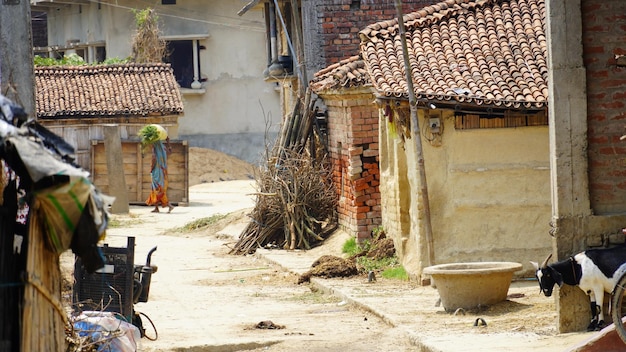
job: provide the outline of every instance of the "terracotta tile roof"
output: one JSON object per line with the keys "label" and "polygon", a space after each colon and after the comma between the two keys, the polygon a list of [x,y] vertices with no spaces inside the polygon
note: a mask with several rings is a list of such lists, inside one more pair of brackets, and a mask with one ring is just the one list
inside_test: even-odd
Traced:
{"label": "terracotta tile roof", "polygon": [[169,64],[131,64],[115,65],[35,67],[37,118],[91,117],[140,115],[138,116],[180,114],[184,109],[178,85]]}
{"label": "terracotta tile roof", "polygon": [[329,89],[333,89],[348,88],[360,86],[371,86],[371,82],[363,61],[360,55],[357,55],[341,61],[325,68],[315,73],[314,78],[310,83],[310,86],[313,91],[317,93]]}
{"label": "terracotta tile roof", "polygon": [[[545,29],[545,0],[447,0],[404,16],[414,87],[417,99],[454,105],[460,104],[483,105],[498,108],[543,108],[547,103],[548,87],[547,49]],[[408,98],[398,21],[394,19],[370,25],[360,32],[362,54],[375,89],[381,96]]]}

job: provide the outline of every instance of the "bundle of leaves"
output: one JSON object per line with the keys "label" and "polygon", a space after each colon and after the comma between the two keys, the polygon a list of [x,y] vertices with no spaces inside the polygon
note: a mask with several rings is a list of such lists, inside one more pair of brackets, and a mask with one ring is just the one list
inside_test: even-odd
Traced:
{"label": "bundle of leaves", "polygon": [[162,126],[154,124],[146,125],[139,130],[138,135],[140,138],[142,147],[144,149],[156,142],[160,140],[165,140],[167,137],[167,132]]}

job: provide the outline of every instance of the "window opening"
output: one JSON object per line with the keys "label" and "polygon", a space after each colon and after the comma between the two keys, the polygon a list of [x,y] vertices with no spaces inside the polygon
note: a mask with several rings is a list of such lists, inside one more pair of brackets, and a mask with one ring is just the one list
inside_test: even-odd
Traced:
{"label": "window opening", "polygon": [[166,42],[167,46],[166,57],[164,58],[164,62],[171,64],[174,74],[179,85],[183,88],[192,88],[197,89],[201,88],[200,69],[200,59],[198,53],[199,48],[198,44],[198,40],[172,40]]}
{"label": "window opening", "polygon": [[548,125],[548,118],[545,111],[526,113],[522,112],[506,111],[503,115],[471,114],[455,113],[455,129],[469,129],[492,128],[509,128],[531,126],[541,126]]}

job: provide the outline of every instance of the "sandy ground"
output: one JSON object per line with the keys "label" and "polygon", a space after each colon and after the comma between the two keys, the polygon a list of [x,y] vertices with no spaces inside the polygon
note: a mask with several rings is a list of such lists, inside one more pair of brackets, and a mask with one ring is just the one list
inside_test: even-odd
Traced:
{"label": "sandy ground", "polygon": [[[251,210],[252,200],[246,202],[236,200],[253,190],[251,181],[226,181],[193,186],[190,192],[191,201],[189,207],[176,207],[172,213],[151,213],[149,207],[132,206],[129,214],[112,215],[119,225],[108,229],[105,242],[114,247],[124,246],[129,235],[136,237],[135,262],[140,265],[151,247],[158,246],[152,257],[152,263],[158,266],[158,270],[152,277],[149,302],[135,304],[135,310],[147,314],[154,323],[158,332],[158,338],[155,342],[142,338],[140,351],[289,351],[298,350],[307,352],[332,350],[369,351],[373,345],[384,344],[386,351],[411,351],[409,343],[403,331],[391,327],[378,317],[332,295],[316,291],[311,285],[297,285],[297,275],[254,255],[230,255],[229,250],[236,241],[233,236],[241,232],[247,223],[246,214]],[[182,226],[200,218],[229,213],[229,216],[206,228],[194,231],[181,230]],[[66,277],[71,278],[74,257],[67,251],[61,258]],[[337,253],[345,238],[330,242],[318,251]],[[269,322],[280,328],[272,329],[258,329],[257,324]],[[148,335],[153,332],[148,324]]]}
{"label": "sandy ground", "polygon": [[[379,318],[350,304],[335,296],[313,290],[310,285],[297,285],[298,276],[256,256],[238,256],[227,254],[235,240],[228,235],[221,234],[220,228],[242,229],[246,222],[245,211],[237,212],[210,228],[190,233],[169,233],[168,258],[176,257],[176,253],[185,253],[186,263],[174,263],[162,257],[159,266],[165,268],[155,276],[154,289],[151,293],[150,301],[137,307],[158,322],[159,336],[158,341],[142,341],[143,351],[290,351],[297,350],[306,352],[347,350],[352,351],[370,351],[373,345],[384,346],[386,351],[411,351],[411,346],[403,331],[390,327]],[[257,324],[274,324],[277,329],[258,329]],[[167,316],[172,313],[174,307],[176,316]],[[327,246],[328,251],[335,251]]]}
{"label": "sandy ground", "polygon": [[189,185],[191,186],[199,184],[232,180],[238,180],[253,179],[255,170],[254,166],[240,159],[221,152],[209,149],[194,147],[189,147]]}
{"label": "sandy ground", "polygon": [[[191,147],[189,156],[190,200],[189,206],[176,207],[171,213],[151,213],[149,207],[131,206],[130,214],[116,214],[111,217],[116,225],[107,230],[106,244],[116,247],[125,246],[127,235],[136,237],[135,264],[141,264],[150,248],[158,245],[158,250],[152,255],[152,263],[158,265],[158,271],[153,275],[148,302],[135,304],[135,309],[149,316],[158,330],[158,340],[141,339],[140,351],[289,351],[298,350],[307,352],[332,350],[369,351],[374,346],[384,345],[387,351],[411,351],[408,339],[402,330],[391,327],[380,318],[333,295],[318,291],[311,285],[297,285],[298,275],[284,271],[281,267],[254,255],[243,256],[229,254],[230,249],[249,220],[246,215],[254,205],[254,196],[247,196],[254,191],[253,166],[236,158],[215,151]],[[180,230],[184,225],[203,218],[222,214],[230,214],[217,223],[198,231]],[[65,278],[72,280],[73,255],[68,251],[61,257]],[[345,238],[341,238],[318,250],[339,254]],[[260,329],[256,325],[272,323],[277,329]],[[148,324],[148,334],[152,333]]]}

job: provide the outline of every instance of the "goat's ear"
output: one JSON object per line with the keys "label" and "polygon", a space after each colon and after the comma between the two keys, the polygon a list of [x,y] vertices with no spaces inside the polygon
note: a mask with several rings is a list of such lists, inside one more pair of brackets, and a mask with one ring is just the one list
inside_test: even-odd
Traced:
{"label": "goat's ear", "polygon": [[536,271],[537,270],[539,269],[538,263],[536,262],[530,261],[530,264],[532,264]]}
{"label": "goat's ear", "polygon": [[555,281],[559,286],[560,288],[563,284],[563,281],[562,276],[558,271],[554,270],[553,269],[551,274]]}

